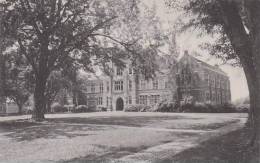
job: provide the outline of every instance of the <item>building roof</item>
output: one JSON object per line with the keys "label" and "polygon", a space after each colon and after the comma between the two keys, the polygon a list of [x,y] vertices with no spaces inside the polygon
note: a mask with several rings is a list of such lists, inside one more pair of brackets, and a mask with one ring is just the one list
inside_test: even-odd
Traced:
{"label": "building roof", "polygon": [[186,51],[183,57],[187,56],[195,60],[197,60],[195,61],[199,63],[203,66],[205,67],[203,68],[208,68],[209,69],[225,76],[228,77],[227,73],[226,73],[217,65],[214,66],[207,63],[196,58],[196,57],[189,55]]}

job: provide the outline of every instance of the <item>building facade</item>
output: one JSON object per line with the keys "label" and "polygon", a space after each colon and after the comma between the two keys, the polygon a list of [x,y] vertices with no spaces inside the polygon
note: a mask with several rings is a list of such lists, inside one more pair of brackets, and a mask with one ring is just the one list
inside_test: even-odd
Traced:
{"label": "building facade", "polygon": [[217,104],[221,104],[230,103],[231,101],[230,81],[228,75],[217,66],[213,66],[201,61],[190,55],[186,51],[184,55],[179,62],[178,67],[178,71],[176,77],[180,99],[189,96],[193,97],[195,101],[205,103]]}
{"label": "building facade", "polygon": [[185,97],[192,96],[196,102],[206,102],[216,104],[221,104],[228,103],[231,101],[229,77],[220,68],[209,65],[191,56],[186,53],[178,62],[173,60],[172,58],[168,56],[158,57],[156,62],[159,67],[159,71],[156,72],[156,77],[152,79],[147,80],[141,75],[135,73],[130,63],[128,63],[124,69],[119,68],[112,64],[113,73],[109,76],[103,75],[99,76],[94,79],[87,81],[87,107],[101,107],[113,111],[121,111],[132,105],[153,105],[163,101],[174,101],[177,95],[183,101]]}

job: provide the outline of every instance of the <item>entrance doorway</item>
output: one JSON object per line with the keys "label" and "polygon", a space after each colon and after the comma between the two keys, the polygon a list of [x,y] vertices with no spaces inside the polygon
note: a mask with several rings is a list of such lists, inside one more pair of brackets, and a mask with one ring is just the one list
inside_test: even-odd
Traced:
{"label": "entrance doorway", "polygon": [[116,102],[116,111],[123,111],[124,107],[124,102],[122,98],[118,98]]}

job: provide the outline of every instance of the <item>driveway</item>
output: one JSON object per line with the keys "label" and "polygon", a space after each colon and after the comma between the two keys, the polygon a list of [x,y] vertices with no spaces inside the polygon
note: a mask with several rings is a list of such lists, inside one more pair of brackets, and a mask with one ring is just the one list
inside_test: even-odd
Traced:
{"label": "driveway", "polygon": [[28,116],[3,117],[0,121],[0,158],[1,162],[80,162],[84,162],[92,160],[99,161],[118,161],[122,162],[145,161],[153,161],[162,160],[174,155],[188,148],[194,147],[202,142],[217,136],[242,128],[246,122],[247,114],[217,114],[165,113],[136,113],[114,112],[109,112],[105,113],[64,114],[46,115],[47,119],[45,122],[37,123],[31,122],[27,120]]}

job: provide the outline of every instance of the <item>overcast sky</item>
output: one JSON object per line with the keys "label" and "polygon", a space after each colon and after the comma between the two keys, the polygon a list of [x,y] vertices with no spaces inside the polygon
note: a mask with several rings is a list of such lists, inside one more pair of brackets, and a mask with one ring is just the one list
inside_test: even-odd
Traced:
{"label": "overcast sky", "polygon": [[[195,51],[196,52],[200,52],[201,56],[197,59],[201,59],[201,60],[213,65],[217,63],[220,63],[220,61],[213,57],[208,55],[204,52],[203,54],[198,46],[198,45],[208,40],[208,38],[201,38],[197,37],[196,32],[186,32],[185,34],[181,34],[181,35],[177,37],[177,41],[178,45],[182,54],[184,50],[188,50],[191,53]],[[249,96],[248,95],[248,90],[246,82],[245,76],[242,69],[237,67],[233,67],[228,65],[221,65],[220,68],[228,74],[230,78],[231,84],[231,88],[232,100],[234,101],[241,98]],[[141,0],[146,4],[152,6],[154,2],[155,3],[157,7],[157,14],[159,18],[163,21],[164,27],[168,27],[169,22],[174,22],[178,14],[174,13],[170,11],[165,7],[164,0]]]}

